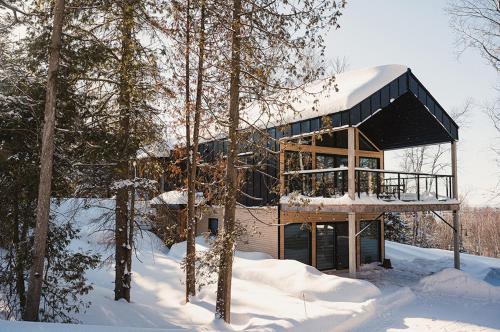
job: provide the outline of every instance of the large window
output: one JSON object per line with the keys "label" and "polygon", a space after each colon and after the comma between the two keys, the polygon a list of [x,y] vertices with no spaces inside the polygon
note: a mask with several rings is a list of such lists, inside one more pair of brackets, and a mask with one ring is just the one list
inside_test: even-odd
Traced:
{"label": "large window", "polygon": [[340,131],[336,131],[329,133],[324,133],[316,136],[316,145],[319,146],[339,148],[348,149],[348,137],[347,130],[342,130]]}
{"label": "large window", "polygon": [[361,230],[363,230],[361,234],[360,233],[361,264],[367,264],[380,261],[380,220],[374,220],[372,221],[361,221],[360,224]]}
{"label": "large window", "polygon": [[[316,174],[316,187],[317,195],[327,197],[331,197],[342,194],[347,190],[347,181],[345,172],[329,172],[327,173],[320,173]],[[342,155],[324,154],[317,153],[316,156],[316,165],[317,169],[335,168],[347,166],[347,156]]]}
{"label": "large window", "polygon": [[284,259],[293,259],[306,264],[311,265],[311,233],[309,229],[303,224],[296,223],[298,224],[289,224],[284,227]]}

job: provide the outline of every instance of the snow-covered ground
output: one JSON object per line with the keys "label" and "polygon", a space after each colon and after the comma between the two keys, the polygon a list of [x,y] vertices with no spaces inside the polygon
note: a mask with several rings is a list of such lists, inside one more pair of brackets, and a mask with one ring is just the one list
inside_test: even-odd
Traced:
{"label": "snow-covered ground", "polygon": [[[358,280],[322,273],[313,268],[292,260],[275,260],[261,253],[237,252],[234,264],[232,296],[232,322],[230,326],[214,319],[215,285],[206,286],[188,305],[184,301],[184,275],[179,263],[185,253],[185,243],[178,244],[168,250],[157,237],[144,230],[138,245],[138,255],[133,262],[132,304],[113,300],[113,266],[105,266],[87,273],[94,285],[94,289],[87,297],[93,303],[86,312],[77,317],[85,325],[73,326],[0,321],[0,331],[80,331],[87,330],[112,332],[159,331],[185,330],[198,331],[242,330],[257,331],[345,331],[349,330],[370,331],[386,330],[481,331],[500,329],[500,259],[461,255],[465,272],[445,268],[452,266],[452,254],[448,251],[418,248],[387,242],[386,251],[394,266],[393,270],[386,270],[374,265],[364,267]],[[109,234],[95,232],[96,226],[91,221],[103,213],[112,211],[113,201],[98,202],[102,206],[83,210],[74,208],[81,204],[81,200],[67,200],[56,211],[59,220],[71,219],[82,228],[81,238],[72,243],[73,250],[92,249],[100,252],[104,258],[112,252],[104,247]],[[198,250],[206,250],[206,242],[200,237],[197,242]]]}

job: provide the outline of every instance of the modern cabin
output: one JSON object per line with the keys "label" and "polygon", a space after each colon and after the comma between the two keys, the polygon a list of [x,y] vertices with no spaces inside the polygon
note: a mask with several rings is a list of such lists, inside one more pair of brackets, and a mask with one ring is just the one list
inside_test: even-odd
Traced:
{"label": "modern cabin", "polygon": [[[276,258],[297,260],[323,270],[348,270],[353,277],[360,265],[384,260],[384,214],[390,212],[453,211],[454,221],[455,266],[459,269],[458,242],[458,209],[456,143],[458,139],[458,126],[409,68],[399,65],[387,65],[343,73],[336,76],[335,82],[337,90],[323,91],[323,81],[311,84],[312,93],[296,100],[293,111],[281,116],[279,121],[271,116],[258,124],[270,138],[267,148],[275,152],[275,157],[248,169],[242,185],[241,206],[237,210],[237,220],[255,231],[237,245],[240,250],[264,251]],[[384,169],[384,153],[390,150],[445,143],[451,145],[451,174],[413,173]],[[208,206],[197,228],[198,233],[210,231],[221,226],[223,208],[219,206]],[[227,145],[223,139],[205,141],[198,150],[205,161],[212,162],[224,155]],[[247,158],[254,153],[242,147],[241,156]]]}

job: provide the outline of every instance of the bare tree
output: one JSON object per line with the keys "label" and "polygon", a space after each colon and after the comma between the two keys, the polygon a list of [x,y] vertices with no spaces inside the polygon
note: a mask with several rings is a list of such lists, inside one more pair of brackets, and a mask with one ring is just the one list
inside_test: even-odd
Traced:
{"label": "bare tree", "polygon": [[500,29],[500,2],[497,0],[452,0],[446,10],[450,16],[450,25],[457,33],[456,45],[459,55],[466,49],[471,47],[478,49],[481,55],[498,71],[500,70],[500,35],[498,32]]}
{"label": "bare tree", "polygon": [[42,141],[42,148],[40,160],[40,176],[37,209],[37,213],[35,233],[35,239],[33,251],[32,266],[30,271],[29,282],[24,320],[34,321],[38,319],[43,274],[46,249],[47,236],[49,221],[54,146],[55,111],[56,97],[56,87],[62,41],[62,35],[65,4],[65,0],[56,0],[54,7],[54,15],[50,49],[49,61],[44,118],[44,123]]}

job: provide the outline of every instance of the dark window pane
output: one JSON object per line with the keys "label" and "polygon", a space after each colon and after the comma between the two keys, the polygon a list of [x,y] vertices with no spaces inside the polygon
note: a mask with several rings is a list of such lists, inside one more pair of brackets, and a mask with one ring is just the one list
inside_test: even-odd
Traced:
{"label": "dark window pane", "polygon": [[208,227],[211,235],[212,235],[216,236],[218,233],[218,219],[216,218],[209,218],[208,221]]}
{"label": "dark window pane", "polygon": [[330,133],[326,133],[319,135],[316,136],[316,145],[320,146],[329,147],[343,148],[347,149],[348,141],[348,137],[347,130],[340,130],[342,131],[337,131]]}
{"label": "dark window pane", "polygon": [[333,269],[335,268],[335,264],[334,260],[335,256],[335,249],[334,251],[335,243],[334,238],[335,234],[333,224],[331,223],[329,224],[326,223],[322,224],[316,224],[316,261],[317,269],[322,270]]}
{"label": "dark window pane", "polygon": [[285,154],[285,171],[289,171],[310,170],[312,167],[312,157],[311,153],[306,152],[286,151]]}
{"label": "dark window pane", "polygon": [[349,263],[348,230],[348,222],[334,222],[336,235],[336,269],[346,269],[349,267]]}
{"label": "dark window pane", "polygon": [[374,169],[378,169],[379,167],[379,158],[361,157],[359,159],[359,167]]}
{"label": "dark window pane", "polygon": [[371,221],[361,221],[360,226],[361,230],[365,230],[360,234],[361,264],[367,264],[380,261],[380,221],[376,220]]}
{"label": "dark window pane", "polygon": [[294,259],[305,264],[311,265],[311,247],[310,230],[303,226],[303,224],[289,224],[284,227],[284,259]]}
{"label": "dark window pane", "polygon": [[360,150],[369,151],[378,151],[363,135],[359,134],[359,148]]}
{"label": "dark window pane", "polygon": [[310,121],[308,120],[301,122],[301,133],[309,133],[311,130]]}
{"label": "dark window pane", "polygon": [[347,130],[341,130],[343,131],[338,131],[334,133],[336,137],[336,143],[337,143],[335,147],[348,149],[348,135]]}

